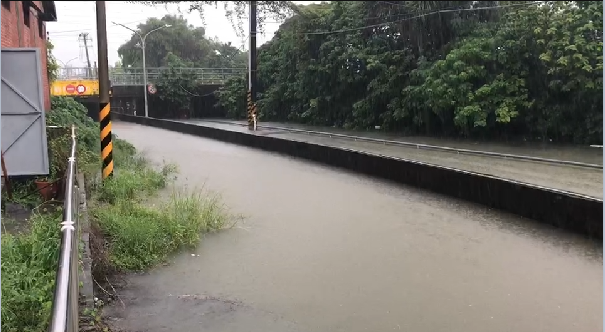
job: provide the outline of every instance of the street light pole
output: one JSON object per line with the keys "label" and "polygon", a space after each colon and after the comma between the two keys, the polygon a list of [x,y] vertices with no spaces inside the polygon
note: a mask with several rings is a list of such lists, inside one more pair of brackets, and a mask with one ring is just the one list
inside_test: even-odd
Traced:
{"label": "street light pole", "polygon": [[147,80],[146,59],[146,38],[148,34],[141,38],[142,58],[143,72],[144,94],[144,114],[146,118],[149,116],[148,109],[148,84]]}
{"label": "street light pole", "polygon": [[71,59],[66,62],[61,61],[63,60],[57,59],[56,60],[60,62],[63,64],[64,74],[64,78],[70,78],[71,68],[68,68],[67,65],[72,61],[78,59],[78,57],[74,57],[76,58]]}
{"label": "street light pole", "polygon": [[71,61],[78,59],[78,57],[74,57],[76,58],[73,58],[67,61],[68,62],[63,62],[62,60],[58,59],[57,60],[62,63],[65,68]]}
{"label": "street light pole", "polygon": [[149,117],[148,110],[148,92],[147,81],[146,58],[146,51],[145,53],[146,45],[146,39],[151,33],[161,29],[171,27],[171,25],[167,24],[160,27],[154,29],[148,32],[144,35],[142,35],[137,31],[126,26],[120,23],[112,22],[114,25],[118,25],[123,27],[131,31],[139,37],[141,41],[142,57],[144,92],[144,107],[145,117]]}

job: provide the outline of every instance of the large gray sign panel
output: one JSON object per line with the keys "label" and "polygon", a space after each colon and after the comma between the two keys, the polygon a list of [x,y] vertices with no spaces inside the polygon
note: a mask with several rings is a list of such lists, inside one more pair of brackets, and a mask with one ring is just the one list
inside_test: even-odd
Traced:
{"label": "large gray sign panel", "polygon": [[1,53],[1,146],[9,176],[22,175],[44,175],[49,173],[49,167],[44,106],[41,61],[40,50],[35,48],[26,48],[18,49],[2,48]]}

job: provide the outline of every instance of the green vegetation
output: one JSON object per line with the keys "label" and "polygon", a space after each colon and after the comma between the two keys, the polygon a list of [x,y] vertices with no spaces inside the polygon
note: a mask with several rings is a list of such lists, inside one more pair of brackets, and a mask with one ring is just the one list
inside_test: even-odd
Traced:
{"label": "green vegetation", "polygon": [[[171,27],[158,30],[148,35],[146,42],[146,64],[147,68],[162,67],[169,65],[171,55],[186,63],[190,63],[192,67],[209,68],[228,68],[237,67],[242,68],[246,66],[246,55],[230,43],[223,43],[216,39],[206,36],[204,28],[191,26],[182,16],[166,15],[160,19],[156,18],[150,18],[144,23],[138,24],[137,29],[143,35],[153,30],[169,24]],[[137,45],[141,43],[138,35],[132,34],[131,39],[119,47],[118,53],[121,59],[120,65],[127,72],[130,67],[142,69],[142,51]]]}
{"label": "green vegetation", "polygon": [[[248,19],[249,7],[249,1],[127,1],[133,3],[139,3],[149,6],[153,6],[173,4],[185,4],[189,6],[189,12],[197,11],[203,20],[205,17],[204,9],[210,6],[216,8],[220,5],[225,11],[226,16],[231,22],[233,26],[239,34],[245,38],[245,34],[248,28],[243,25]],[[299,7],[291,1],[257,1],[257,20],[261,33],[266,22],[273,22],[283,20],[290,14],[299,12]]]}
{"label": "green vegetation", "polygon": [[58,224],[61,219],[60,211],[48,214],[36,211],[30,221],[31,225],[29,232],[14,235],[2,232],[1,241],[1,270],[2,276],[1,281],[2,301],[1,314],[2,330],[13,332],[40,332],[45,331],[51,314],[52,296],[54,289],[54,282],[58,259],[59,239]]}
{"label": "green vegetation", "polygon": [[[376,126],[409,134],[495,138],[551,139],[558,142],[601,143],[603,135],[602,121],[603,1],[547,1],[536,3],[509,1],[395,1],[385,2],[363,1],[333,1],[299,7],[298,13],[284,22],[273,39],[259,48],[258,72],[259,88],[259,115],[263,120],[290,121],[311,124],[366,129]],[[246,77],[225,85],[220,94],[220,103],[231,117],[245,118]]]}
{"label": "green vegetation", "polygon": [[[167,25],[171,27],[153,31],[146,39],[146,64],[148,68],[158,67],[169,68],[169,71],[162,71],[159,77],[153,77],[151,81],[157,86],[157,93],[150,95],[150,114],[155,117],[181,117],[190,116],[191,100],[198,95],[198,88],[204,81],[223,79],[221,71],[217,71],[214,77],[209,73],[201,77],[195,75],[194,68],[245,68],[247,63],[246,54],[229,43],[223,43],[216,39],[206,36],[204,28],[191,26],[182,16],[166,15],[160,19],[150,18],[144,23],[138,25],[137,29],[143,34]],[[140,37],[133,33],[131,38],[118,49],[121,60],[112,70],[116,72],[128,73],[133,71],[140,74],[142,66],[142,53],[139,47]]]}
{"label": "green vegetation", "polygon": [[[93,268],[96,275],[108,266],[123,271],[138,271],[152,266],[163,261],[173,252],[187,246],[194,246],[199,242],[201,234],[220,230],[225,226],[227,219],[216,197],[206,197],[198,193],[188,194],[174,192],[166,199],[160,199],[157,204],[149,204],[148,199],[167,185],[175,171],[173,166],[167,165],[158,171],[149,166],[149,162],[139,155],[124,160],[117,168],[116,174],[94,193],[90,208],[91,214],[103,236],[103,239],[109,241],[109,247],[107,252],[97,246],[93,250],[101,250],[97,256],[103,259]],[[122,141],[115,149],[133,150],[133,147]]]}
{"label": "green vegetation", "polygon": [[[75,124],[78,128],[78,161],[89,185],[87,194],[92,233],[93,275],[98,284],[103,284],[113,273],[143,270],[166,260],[169,255],[184,247],[195,246],[199,241],[202,234],[220,230],[226,225],[227,216],[217,197],[195,193],[172,193],[168,200],[157,195],[175,178],[176,170],[174,166],[168,165],[158,168],[136,152],[134,146],[115,137],[114,142],[115,172],[113,177],[102,183],[97,180],[99,162],[98,125],[87,117],[85,107],[70,98],[54,98],[53,109],[49,114],[47,124],[65,127]],[[2,231],[2,286],[3,304],[1,310],[2,329],[6,331],[37,332],[46,330],[49,323],[55,277],[58,260],[60,211],[44,206],[34,209],[28,231],[14,234]],[[62,144],[50,144],[55,140],[66,143],[63,132],[49,138],[49,149],[58,149]],[[51,178],[60,177],[60,160],[51,160]],[[32,191],[31,182],[15,184],[17,192]],[[50,151],[51,156],[60,156],[64,152]],[[149,200],[155,200],[157,204],[150,204]]]}
{"label": "green vegetation", "polygon": [[50,83],[57,79],[58,73],[60,67],[57,60],[52,53],[54,46],[50,40],[46,40],[47,54],[47,77]]}

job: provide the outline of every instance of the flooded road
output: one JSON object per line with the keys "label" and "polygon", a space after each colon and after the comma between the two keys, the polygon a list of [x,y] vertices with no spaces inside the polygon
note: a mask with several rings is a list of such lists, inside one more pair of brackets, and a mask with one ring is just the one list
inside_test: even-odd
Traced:
{"label": "flooded road", "polygon": [[144,275],[132,277],[131,284],[121,296],[126,308],[119,306],[112,312],[119,317],[116,326],[133,331],[200,331],[333,332],[337,331],[490,332],[537,332],[602,331],[603,289],[602,245],[512,216],[437,195],[277,155],[215,141],[132,124],[114,123],[114,132],[157,161],[165,160],[179,164],[181,185],[206,188],[219,192],[232,212],[247,217],[236,228],[206,237],[196,251],[178,255],[171,264]]}
{"label": "flooded road", "polygon": [[[313,135],[261,128],[256,134],[273,137],[351,149],[412,160],[505,178],[530,184],[582,194],[603,199],[603,169],[594,169],[582,167],[530,161],[507,159],[487,156],[463,154],[433,150],[419,149],[411,147],[392,145],[386,145],[379,143]],[[200,125],[235,131],[251,132],[245,127],[223,123],[206,121],[189,120]],[[507,153],[518,154],[529,151],[514,149],[510,147]],[[596,155],[600,152],[592,150],[592,154]],[[587,156],[576,151],[588,160]],[[556,157],[552,154],[547,157]],[[568,155],[572,153],[568,151]]]}

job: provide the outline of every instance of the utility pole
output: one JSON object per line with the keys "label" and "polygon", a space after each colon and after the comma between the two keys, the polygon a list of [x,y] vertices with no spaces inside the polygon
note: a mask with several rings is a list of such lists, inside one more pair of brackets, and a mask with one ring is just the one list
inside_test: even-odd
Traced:
{"label": "utility pole", "polygon": [[249,16],[250,28],[249,42],[250,40],[249,51],[249,83],[247,96],[248,110],[248,127],[252,130],[256,130],[257,124],[256,102],[257,84],[257,49],[256,45],[257,23],[257,1],[250,1],[250,12]]}
{"label": "utility pole", "polygon": [[106,20],[106,14],[105,1],[96,1],[97,38],[98,46],[98,69],[99,91],[99,112],[100,132],[101,146],[102,168],[102,178],[105,179],[113,175],[112,135],[110,113],[109,82],[107,41]]}
{"label": "utility pole", "polygon": [[87,71],[88,77],[86,78],[91,79],[92,77],[92,72],[90,58],[89,56],[88,43],[92,41],[89,37],[89,34],[85,32],[81,33],[80,33],[79,37],[82,38],[85,51],[86,58],[87,64]]}

